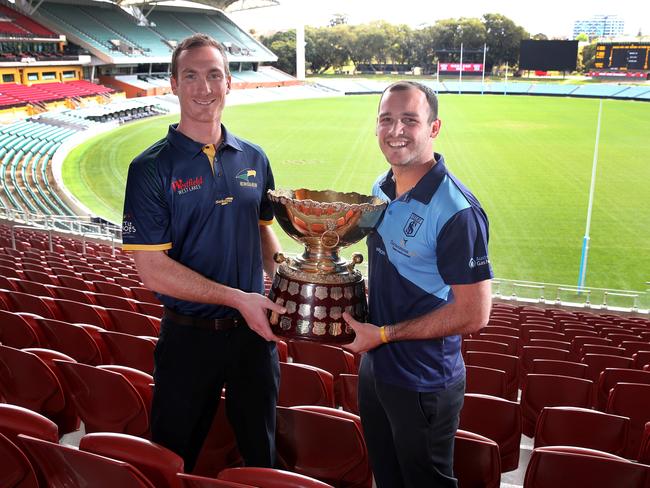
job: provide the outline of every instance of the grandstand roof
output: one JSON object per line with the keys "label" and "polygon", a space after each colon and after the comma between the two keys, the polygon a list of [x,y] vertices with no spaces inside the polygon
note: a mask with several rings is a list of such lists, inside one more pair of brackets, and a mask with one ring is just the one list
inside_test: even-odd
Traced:
{"label": "grandstand roof", "polygon": [[[191,3],[198,3],[222,10],[237,11],[271,6],[279,4],[279,0],[191,0]],[[168,4],[168,1],[154,0],[116,0],[116,3],[122,5],[135,5],[152,4],[161,5]]]}

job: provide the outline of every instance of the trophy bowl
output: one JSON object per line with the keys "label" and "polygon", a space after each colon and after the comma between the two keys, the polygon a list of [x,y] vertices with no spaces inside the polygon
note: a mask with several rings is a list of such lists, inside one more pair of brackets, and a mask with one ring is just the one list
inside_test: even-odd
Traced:
{"label": "trophy bowl", "polygon": [[275,261],[281,264],[274,277],[268,298],[288,309],[285,314],[271,313],[269,321],[275,334],[290,339],[316,341],[326,343],[348,343],[354,339],[354,333],[342,318],[342,313],[346,311],[360,321],[367,321],[367,305],[363,275],[353,267],[364,260],[357,252],[350,263],[339,256],[339,250],[360,240],[374,230],[380,220],[387,203],[379,198],[355,193],[344,193],[327,190],[298,189],[294,190],[268,190],[268,196],[273,206],[276,219],[286,233],[305,247],[304,254],[295,258],[288,258],[281,254],[275,255]]}

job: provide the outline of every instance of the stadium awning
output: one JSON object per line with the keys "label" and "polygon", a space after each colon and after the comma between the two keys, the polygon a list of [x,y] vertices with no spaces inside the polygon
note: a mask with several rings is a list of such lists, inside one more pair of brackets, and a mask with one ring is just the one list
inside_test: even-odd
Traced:
{"label": "stadium awning", "polygon": [[[192,0],[191,3],[197,3],[230,12],[279,5],[280,0]],[[150,4],[154,5],[158,4],[162,5],[170,3],[166,1],[154,0],[117,0],[116,3],[123,6],[132,5],[139,5]]]}

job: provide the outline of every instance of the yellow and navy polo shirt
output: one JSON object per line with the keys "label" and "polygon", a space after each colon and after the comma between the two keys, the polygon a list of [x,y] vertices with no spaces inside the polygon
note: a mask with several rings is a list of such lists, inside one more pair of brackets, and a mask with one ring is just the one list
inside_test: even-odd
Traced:
{"label": "yellow and navy polo shirt", "polygon": [[[475,283],[493,277],[488,255],[488,219],[475,196],[447,170],[442,155],[435,154],[436,163],[411,190],[397,198],[392,171],[380,176],[373,187],[372,194],[389,202],[375,233],[368,236],[369,272],[369,304],[370,322],[379,325],[395,323],[419,317],[454,300],[450,285]],[[371,361],[377,379],[406,389],[425,392],[442,389],[460,380],[466,374],[461,354],[461,337],[456,335],[438,339],[406,341],[385,344],[369,352],[366,360]]]}
{"label": "yellow and navy polo shirt", "polygon": [[[194,141],[177,130],[177,125],[171,125],[165,138],[157,142],[134,159],[129,168],[125,197],[123,223],[123,250],[166,250],[171,258],[193,270],[219,283],[248,292],[263,292],[263,268],[259,225],[272,223],[273,211],[266,192],[274,187],[274,179],[268,159],[260,147],[232,135],[222,126],[222,142],[218,148]],[[236,311],[227,307],[183,301],[168,296],[160,295],[162,303],[179,313],[207,318],[222,318],[236,315]]]}

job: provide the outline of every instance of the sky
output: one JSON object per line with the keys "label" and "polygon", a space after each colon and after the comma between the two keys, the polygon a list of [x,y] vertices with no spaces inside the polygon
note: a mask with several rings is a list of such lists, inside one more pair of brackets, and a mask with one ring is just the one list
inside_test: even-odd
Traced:
{"label": "sky", "polygon": [[625,21],[625,34],[635,35],[641,30],[646,35],[650,35],[650,0],[489,0],[448,0],[444,2],[433,0],[280,0],[280,5],[272,7],[232,13],[233,18],[246,29],[255,28],[259,33],[293,28],[302,20],[306,25],[319,26],[326,25],[335,14],[347,14],[349,24],[366,23],[375,20],[385,20],[394,24],[404,23],[414,27],[433,23],[440,19],[464,17],[480,17],[486,13],[502,13],[525,28],[531,35],[541,32],[550,37],[561,37],[572,36],[573,21],[590,18],[594,15],[617,15]]}

